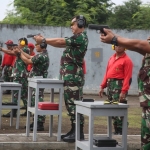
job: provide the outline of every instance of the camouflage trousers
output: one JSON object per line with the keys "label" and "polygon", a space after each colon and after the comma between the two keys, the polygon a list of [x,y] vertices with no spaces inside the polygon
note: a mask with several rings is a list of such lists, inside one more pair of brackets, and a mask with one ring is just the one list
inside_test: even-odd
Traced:
{"label": "camouflage trousers", "polygon": [[[64,99],[66,108],[68,112],[68,115],[70,118],[71,123],[75,123],[76,117],[76,107],[74,103],[75,100],[81,100],[83,96],[83,92],[84,78],[81,77],[76,75],[77,76],[73,75],[72,74],[71,80],[64,80]],[[84,119],[83,115],[80,115],[80,124],[84,124]]]}
{"label": "camouflage trousers", "polygon": [[[31,102],[31,106],[35,106],[35,95],[36,89],[32,88],[31,97],[32,95]],[[39,102],[43,102],[44,98],[44,89],[40,89],[39,92]],[[38,115],[38,120],[37,118],[38,122],[43,122],[44,124],[46,116],[45,115],[43,116]],[[33,117],[33,119],[34,119],[34,118]]]}
{"label": "camouflage trousers", "polygon": [[[14,77],[13,80],[13,82],[22,84],[21,91],[21,98],[25,107],[27,107],[27,103],[28,89],[28,83],[27,78],[21,77]],[[17,103],[18,97],[18,91],[14,91],[14,102]]]}
{"label": "camouflage trousers", "polygon": [[11,77],[12,71],[13,70],[9,70],[10,66],[5,66],[4,69],[4,81],[7,82],[12,82],[13,81]]}
{"label": "camouflage trousers", "polygon": [[[111,79],[107,82],[107,94],[108,100],[113,101],[111,100],[115,101],[119,101],[119,95],[120,95],[123,84],[123,80]],[[121,117],[113,116],[113,122],[114,128],[121,128],[122,130],[122,121],[123,117]],[[127,103],[127,99],[125,96],[125,102],[123,103]]]}
{"label": "camouflage trousers", "polygon": [[150,150],[150,93],[149,88],[150,90],[150,86],[149,82],[146,81],[146,83],[143,79],[143,81],[139,79],[138,78],[139,94],[140,106],[142,107],[142,111],[141,126],[141,144],[142,150]]}
{"label": "camouflage trousers", "polygon": [[141,142],[142,150],[150,150],[150,139],[149,141],[150,137],[150,107],[142,107],[142,113],[141,128]]}

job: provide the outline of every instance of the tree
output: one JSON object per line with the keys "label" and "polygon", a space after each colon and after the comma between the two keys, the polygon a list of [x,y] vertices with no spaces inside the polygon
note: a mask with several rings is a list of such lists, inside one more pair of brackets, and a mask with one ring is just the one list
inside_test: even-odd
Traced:
{"label": "tree", "polygon": [[149,16],[150,12],[150,4],[146,4],[148,5],[143,5],[141,6],[139,11],[134,14],[132,18],[133,19],[133,23],[131,27],[135,29],[150,29],[150,14]]}
{"label": "tree", "polygon": [[73,16],[77,15],[82,14],[87,18],[88,23],[90,23],[101,24],[106,22],[111,13],[111,8],[114,4],[109,0],[14,0],[14,3],[15,11],[11,12],[13,11],[8,12],[7,16],[2,22],[2,23],[25,24],[48,25],[57,26],[70,26],[70,20]]}
{"label": "tree", "polygon": [[125,1],[123,5],[121,5],[114,7],[112,16],[108,19],[108,24],[109,24],[111,28],[118,29],[131,29],[132,27],[133,22],[133,18],[132,18],[134,14],[138,12],[140,10],[140,6],[142,2],[139,0],[130,0],[126,2]]}

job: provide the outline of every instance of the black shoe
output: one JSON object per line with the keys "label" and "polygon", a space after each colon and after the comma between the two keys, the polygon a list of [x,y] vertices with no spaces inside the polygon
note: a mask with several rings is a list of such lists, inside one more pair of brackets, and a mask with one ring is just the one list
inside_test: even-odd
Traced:
{"label": "black shoe", "polygon": [[61,139],[63,139],[65,137],[69,136],[71,133],[72,135],[72,133],[75,129],[75,124],[73,122],[71,125],[71,130],[66,134],[65,135],[61,135]]}
{"label": "black shoe", "polygon": [[2,93],[4,94],[11,94],[11,91],[9,90],[7,90]]}
{"label": "black shoe", "polygon": [[[37,125],[37,131],[44,131],[44,127],[43,122],[38,122]],[[34,126],[32,127],[30,127],[30,131],[33,131]]]}
{"label": "black shoe", "polygon": [[27,111],[23,112],[25,113],[20,114],[20,116],[27,116]]}
{"label": "black shoe", "polygon": [[[10,113],[12,112],[8,112],[7,114],[3,114],[2,117],[10,117]],[[13,110],[13,117],[14,117],[18,116],[16,114],[17,110],[15,110],[17,109]]]}
{"label": "black shoe", "polygon": [[73,134],[68,135],[68,136],[63,138],[63,141],[66,142],[71,142],[69,143],[74,142],[75,142],[75,132],[71,133]]}
{"label": "black shoe", "polygon": [[[30,125],[30,128],[33,128],[34,124],[34,123],[33,121]],[[24,128],[26,129],[26,125]]]}
{"label": "black shoe", "polygon": [[[71,142],[69,143],[74,142],[75,142],[76,135],[75,132],[75,128],[72,132],[72,134],[68,135],[68,136],[63,138],[63,141],[66,142]],[[84,140],[83,126],[84,125],[80,125],[80,140]]]}
{"label": "black shoe", "polygon": [[122,129],[121,127],[118,131],[118,135],[122,135]]}
{"label": "black shoe", "polygon": [[115,135],[122,135],[122,128],[118,128],[118,126],[115,130],[116,131],[112,133]]}
{"label": "black shoe", "polygon": [[[74,131],[73,133],[68,136],[63,138],[64,143],[65,142],[69,142],[70,143],[75,142],[75,137],[76,135]],[[80,139],[81,141],[84,140],[84,134],[82,133],[80,133]]]}
{"label": "black shoe", "polygon": [[70,130],[67,134],[63,135],[61,135],[61,139],[63,139],[65,137],[70,136],[68,135],[72,134],[72,130]]}

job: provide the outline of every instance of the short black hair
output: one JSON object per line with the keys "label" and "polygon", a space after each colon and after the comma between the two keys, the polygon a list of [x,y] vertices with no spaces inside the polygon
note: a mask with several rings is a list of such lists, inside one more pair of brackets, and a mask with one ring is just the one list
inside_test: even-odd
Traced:
{"label": "short black hair", "polygon": [[24,41],[25,41],[25,45],[28,45],[28,41],[27,38],[23,37],[24,38],[21,38],[17,41],[21,41],[19,42]]}

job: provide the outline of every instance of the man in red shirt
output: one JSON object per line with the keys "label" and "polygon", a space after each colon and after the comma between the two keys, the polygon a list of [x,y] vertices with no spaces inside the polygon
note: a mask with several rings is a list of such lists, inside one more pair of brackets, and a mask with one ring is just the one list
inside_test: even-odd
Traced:
{"label": "man in red shirt", "polygon": [[[100,86],[99,96],[101,97],[103,96],[104,88],[108,87],[107,88],[107,97],[108,99],[103,103],[109,103],[118,104],[118,102],[123,103],[127,103],[127,98],[126,100],[127,92],[128,92],[131,80],[133,65],[133,64],[130,58],[129,58],[125,52],[125,48],[120,46],[115,46],[114,49],[116,52],[115,54],[111,56],[109,60],[104,78]],[[122,134],[122,117],[113,117],[114,123],[113,123],[115,131],[115,134]]]}
{"label": "man in red shirt", "polygon": [[[12,75],[12,68],[14,64],[15,60],[15,56],[11,55],[5,53],[4,56],[1,66],[3,71],[4,68],[4,81],[7,82],[12,82],[11,73]],[[8,40],[5,44],[6,44],[8,50],[12,50],[12,46],[9,46],[9,44],[13,44],[13,41],[12,40]],[[10,94],[10,90],[7,90],[3,93],[6,94]]]}
{"label": "man in red shirt", "polygon": [[[34,49],[34,47],[35,49],[34,44],[30,43],[28,43],[28,47],[30,50],[30,56],[34,56],[35,54]],[[29,73],[32,68],[32,64],[28,64],[27,66],[27,70]]]}

